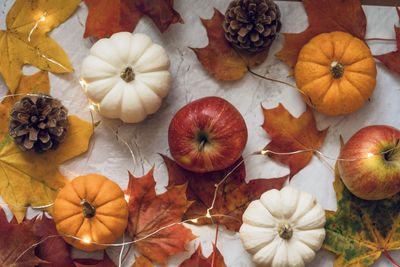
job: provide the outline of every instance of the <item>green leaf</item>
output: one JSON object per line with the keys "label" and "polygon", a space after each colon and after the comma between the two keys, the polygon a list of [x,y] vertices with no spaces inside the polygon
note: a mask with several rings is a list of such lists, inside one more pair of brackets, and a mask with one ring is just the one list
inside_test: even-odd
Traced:
{"label": "green leaf", "polygon": [[368,266],[374,263],[383,254],[400,248],[400,193],[390,199],[378,201],[368,201],[360,199],[350,193],[341,180],[337,169],[336,168],[334,187],[337,197],[337,202],[338,208],[336,212],[327,211],[327,221],[325,226],[327,234],[324,244],[325,249],[334,253],[338,256],[334,263],[334,267],[359,267]]}

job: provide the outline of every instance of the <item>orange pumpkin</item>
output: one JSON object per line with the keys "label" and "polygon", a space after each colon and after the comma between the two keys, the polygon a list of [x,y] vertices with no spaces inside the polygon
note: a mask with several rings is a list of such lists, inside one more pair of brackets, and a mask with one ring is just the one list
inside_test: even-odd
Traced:
{"label": "orange pumpkin", "polygon": [[[128,214],[128,207],[123,192],[117,184],[103,176],[95,174],[81,176],[76,178],[62,188],[58,194],[54,203],[53,216],[58,232],[63,235],[66,242],[79,249],[86,251],[93,251],[103,249],[106,247],[98,244],[105,244],[114,243],[124,232],[127,226]],[[80,238],[81,240],[74,239],[66,236],[74,236]]]}
{"label": "orange pumpkin", "polygon": [[300,89],[307,104],[324,114],[333,116],[348,114],[360,109],[373,93],[376,83],[376,65],[369,48],[363,41],[345,32],[331,32],[318,35],[309,41],[300,51],[295,69],[295,76],[297,87]]}

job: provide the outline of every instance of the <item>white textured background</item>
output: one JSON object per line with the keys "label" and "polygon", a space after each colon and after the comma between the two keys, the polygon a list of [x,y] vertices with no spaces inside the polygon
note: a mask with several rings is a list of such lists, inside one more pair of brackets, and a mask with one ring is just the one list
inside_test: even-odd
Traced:
{"label": "white textured background", "polygon": [[[263,119],[260,103],[267,108],[274,108],[281,102],[294,116],[299,116],[305,109],[305,105],[298,93],[289,87],[262,80],[249,74],[240,81],[234,82],[218,82],[208,75],[200,64],[195,55],[188,47],[205,47],[208,42],[205,30],[200,23],[199,17],[208,18],[212,16],[214,7],[224,12],[230,0],[175,0],[175,7],[186,23],[173,25],[164,34],[160,33],[150,19],[143,18],[135,31],[145,33],[151,36],[153,40],[166,48],[171,59],[171,69],[174,79],[173,86],[160,111],[139,125],[126,125],[119,121],[103,120],[103,124],[96,129],[92,144],[92,151],[64,165],[62,169],[64,174],[71,179],[79,175],[94,172],[103,174],[118,182],[122,188],[126,188],[128,181],[127,169],[139,176],[156,166],[157,192],[163,192],[167,179],[162,161],[158,153],[169,154],[167,140],[167,131],[170,120],[178,109],[193,100],[206,96],[215,95],[225,98],[238,108],[245,118],[249,131],[249,140],[244,155],[263,148],[270,141],[261,126]],[[384,124],[400,127],[400,76],[388,71],[381,63],[377,63],[378,69],[378,82],[374,95],[364,108],[346,117],[326,117],[316,113],[319,129],[331,127],[321,151],[331,157],[338,155],[340,134],[346,140],[359,129],[367,125]],[[80,65],[92,45],[93,40],[83,38],[84,26],[88,10],[82,2],[80,7],[73,16],[50,34],[66,51],[72,62],[76,72],[71,74],[57,75],[50,74],[52,95],[61,99],[71,113],[90,120],[87,101],[78,82]],[[293,178],[291,185],[315,195],[324,208],[332,210],[336,209],[336,200],[332,185],[333,173],[326,165],[314,157],[310,165]],[[394,7],[364,7],[368,20],[367,37],[394,38],[393,25],[399,22]],[[253,267],[250,256],[243,250],[237,234],[221,230],[218,246],[229,267]],[[283,32],[299,32],[307,28],[307,19],[302,3],[277,2],[282,12]],[[288,169],[273,162],[267,158],[253,157],[247,161],[248,178],[270,178],[288,174]],[[280,36],[273,45],[268,60],[254,71],[271,77],[295,83],[292,78],[287,78],[289,68],[273,56],[282,46],[284,36]],[[210,226],[199,227],[189,226],[199,238],[188,246],[188,251],[171,258],[169,266],[176,266],[184,259],[189,257],[200,241],[207,256],[211,251],[211,243],[214,239],[215,228]],[[333,255],[321,251],[309,266],[318,267],[332,266]],[[374,54],[395,50],[395,42],[369,42]],[[15,0],[1,0],[0,4],[1,28],[5,28],[5,16]],[[130,153],[126,146],[118,141],[111,129],[117,130],[121,137],[130,144],[138,160],[138,164],[134,166]],[[384,257],[373,266],[392,266]],[[6,93],[4,82],[0,80],[0,96]],[[111,249],[109,254],[117,261],[118,250]],[[24,73],[33,73],[36,69],[26,67]],[[123,266],[130,266],[133,259],[129,259]],[[330,160],[331,166],[335,162]]]}

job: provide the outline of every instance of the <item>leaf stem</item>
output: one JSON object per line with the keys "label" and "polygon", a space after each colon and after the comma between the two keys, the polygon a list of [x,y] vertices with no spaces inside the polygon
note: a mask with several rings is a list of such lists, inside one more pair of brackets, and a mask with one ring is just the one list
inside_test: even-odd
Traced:
{"label": "leaf stem", "polygon": [[395,260],[390,254],[387,250],[383,250],[382,252],[385,257],[393,264],[398,267],[400,267],[400,264],[395,261]]}
{"label": "leaf stem", "polygon": [[381,38],[366,38],[365,41],[398,41],[395,39]]}
{"label": "leaf stem", "polygon": [[263,76],[257,73],[256,73],[248,67],[248,71],[255,76],[260,78],[263,79],[270,81],[279,83],[284,84],[293,88],[297,89],[297,87],[289,83],[275,79]]}

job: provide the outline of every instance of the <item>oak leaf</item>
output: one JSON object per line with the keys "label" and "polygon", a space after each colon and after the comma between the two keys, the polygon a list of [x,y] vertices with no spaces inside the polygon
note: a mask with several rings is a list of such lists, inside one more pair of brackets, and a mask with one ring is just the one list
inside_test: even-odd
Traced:
{"label": "oak leaf", "polygon": [[211,267],[209,266],[218,267],[225,267],[227,266],[224,261],[224,258],[218,249],[214,244],[213,247],[213,251],[211,254],[208,258],[204,257],[201,246],[200,244],[197,249],[192,255],[191,257],[180,264],[179,267]]}
{"label": "oak leaf", "polygon": [[195,52],[197,57],[205,69],[218,80],[228,81],[239,80],[245,75],[250,67],[254,67],[264,62],[268,55],[268,49],[267,49],[260,53],[252,54],[238,51],[232,47],[226,39],[222,25],[224,20],[224,15],[216,9],[214,9],[214,14],[212,18],[208,20],[206,19],[201,19],[202,23],[206,29],[209,41],[209,44],[203,48],[190,48]]}
{"label": "oak leaf", "polygon": [[162,33],[172,24],[177,23],[183,23],[181,16],[173,8],[173,0],[112,0],[84,0],[89,9],[84,36],[85,38],[90,36],[100,38],[108,37],[117,32],[125,31],[132,32],[143,15],[149,16]]}
{"label": "oak leaf", "polygon": [[2,52],[0,59],[0,72],[4,79],[6,84],[11,92],[15,92],[22,75],[22,65],[29,64],[37,67],[40,69],[58,73],[72,72],[73,68],[66,54],[60,46],[51,38],[46,34],[63,22],[74,13],[79,4],[80,0],[71,0],[67,1],[61,0],[44,1],[38,0],[17,0],[8,13],[6,20],[7,30],[0,30],[0,49]]}
{"label": "oak leaf", "polygon": [[370,201],[362,200],[351,194],[345,187],[336,168],[334,186],[336,193],[338,207],[336,212],[327,211],[326,234],[326,238],[323,246],[325,249],[334,253],[338,256],[334,263],[334,267],[362,267],[372,265],[383,254],[390,259],[389,251],[398,250],[400,246],[400,193],[390,199],[378,201]]}
{"label": "oak leaf", "polygon": [[311,39],[317,35],[325,32],[340,31],[347,32],[361,39],[365,37],[367,23],[365,14],[362,8],[360,0],[303,0],[305,10],[308,16],[309,27],[301,33],[284,33],[285,39],[283,48],[277,53],[277,57],[292,67],[296,64],[299,52],[304,45]]}
{"label": "oak leaf", "polygon": [[281,189],[287,178],[287,177],[268,179],[261,179],[251,180],[247,184],[245,180],[246,174],[245,164],[241,164],[234,170],[237,164],[225,170],[221,171],[201,174],[188,171],[179,166],[176,162],[165,156],[163,156],[168,172],[169,178],[169,187],[187,184],[187,198],[194,202],[184,215],[184,219],[191,219],[203,217],[207,214],[207,210],[212,205],[215,189],[215,185],[221,182],[228,173],[232,172],[219,188],[213,209],[211,209],[210,214],[215,216],[213,220],[206,218],[197,219],[197,224],[202,225],[217,223],[225,225],[227,229],[234,231],[238,231],[242,223],[242,215],[250,202],[260,197],[261,194],[271,189]]}
{"label": "oak leaf", "polygon": [[[0,194],[13,212],[18,222],[22,222],[28,205],[37,206],[47,205],[53,202],[58,190],[64,185],[67,180],[59,171],[59,165],[69,160],[82,154],[87,151],[90,139],[93,133],[93,127],[91,123],[82,120],[75,116],[69,116],[69,127],[66,139],[57,150],[53,150],[42,154],[37,154],[33,152],[24,152],[14,143],[11,137],[7,135],[0,139]],[[43,74],[44,73],[25,78],[21,86],[27,85],[30,89],[24,87],[19,89],[21,93],[38,92],[49,92],[49,85],[47,73]],[[19,97],[5,99],[0,105],[0,111],[8,110],[19,98]],[[0,125],[8,125],[9,117],[9,112],[0,112]],[[40,90],[35,86],[40,85]],[[39,82],[33,80],[38,78]],[[45,74],[47,78],[43,77]]]}
{"label": "oak leaf", "polygon": [[[391,70],[400,74],[400,27],[395,26],[394,29],[396,34],[397,46],[397,50],[395,51],[380,55],[375,56],[375,58],[376,58],[385,64],[385,66]],[[397,12],[400,18],[400,7],[397,7]]]}
{"label": "oak leaf", "polygon": [[[306,166],[310,162],[315,151],[321,147],[325,139],[328,129],[320,131],[316,128],[316,122],[312,111],[310,107],[298,118],[293,117],[285,108],[281,103],[278,107],[271,109],[265,109],[263,108],[264,120],[262,127],[268,134],[272,140],[264,149],[270,157],[286,165],[290,168],[290,172],[289,177],[291,178]],[[291,155],[280,155],[268,152],[269,151],[280,153],[295,153]],[[295,151],[301,151],[298,153]]]}
{"label": "oak leaf", "polygon": [[186,185],[177,186],[169,188],[169,190],[162,194],[156,196],[155,183],[153,175],[153,170],[141,178],[137,178],[130,174],[127,192],[129,196],[129,212],[128,231],[133,240],[136,240],[135,247],[141,254],[152,261],[165,265],[169,256],[174,255],[185,250],[185,245],[195,238],[191,231],[180,224],[183,215],[191,204],[187,199],[185,194],[186,190]]}
{"label": "oak leaf", "polygon": [[0,207],[0,266],[25,267],[35,266],[45,262],[34,254],[34,249],[26,250],[39,241],[39,237],[37,237],[32,231],[33,221],[26,221],[20,224],[19,224],[14,221],[8,222],[4,211]]}

